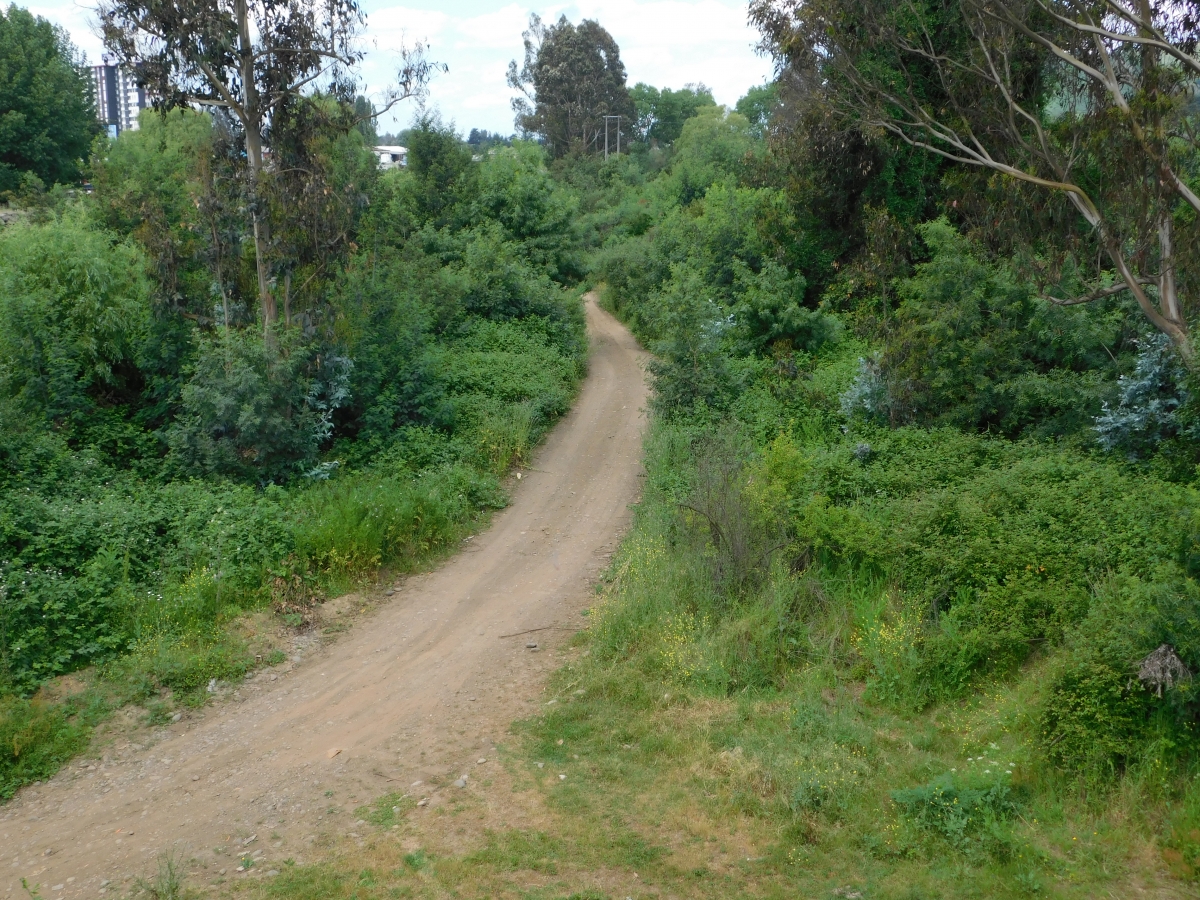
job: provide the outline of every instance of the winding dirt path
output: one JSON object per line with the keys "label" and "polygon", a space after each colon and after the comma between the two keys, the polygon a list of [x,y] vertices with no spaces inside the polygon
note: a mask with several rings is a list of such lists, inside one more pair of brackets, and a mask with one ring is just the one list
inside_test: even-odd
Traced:
{"label": "winding dirt path", "polygon": [[[591,343],[590,370],[574,410],[555,428],[492,526],[434,572],[406,579],[395,595],[379,602],[334,643],[297,640],[288,663],[248,680],[223,700],[176,723],[119,741],[98,759],[78,760],[45,785],[29,787],[0,810],[0,896],[24,896],[19,879],[40,884],[43,898],[111,896],[126,890],[132,877],[149,873],[164,850],[201,863],[209,873],[235,867],[240,856],[260,853],[254,870],[265,873],[276,858],[312,859],[320,835],[353,828],[353,808],[391,790],[419,794],[435,807],[453,788],[449,780],[477,770],[509,725],[536,706],[545,675],[556,663],[550,652],[580,626],[596,578],[626,527],[639,490],[645,400],[644,355],[630,334],[588,295],[586,306]],[[359,600],[353,596],[328,603],[326,615],[353,611]]]}

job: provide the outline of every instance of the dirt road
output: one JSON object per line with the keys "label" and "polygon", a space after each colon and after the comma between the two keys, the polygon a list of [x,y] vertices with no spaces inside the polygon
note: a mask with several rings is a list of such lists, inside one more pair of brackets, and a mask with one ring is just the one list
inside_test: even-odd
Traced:
{"label": "dirt road", "polygon": [[[160,854],[172,850],[214,878],[223,868],[232,879],[240,857],[259,854],[253,871],[262,878],[277,859],[315,859],[318,836],[353,829],[354,807],[392,790],[428,797],[433,808],[454,790],[451,780],[478,771],[511,721],[536,709],[544,676],[555,663],[551,649],[581,626],[593,583],[627,524],[639,487],[645,390],[642,353],[629,333],[587,297],[591,368],[575,408],[555,429],[513,490],[513,503],[461,552],[432,573],[408,578],[396,593],[357,618],[335,643],[298,639],[287,664],[257,675],[213,705],[170,726],[141,732],[104,750],[102,757],[79,761],[45,784],[24,789],[0,814],[0,895],[24,896],[19,879],[39,884],[45,898],[122,894],[133,877],[150,872]],[[327,615],[354,613],[361,601],[352,596],[327,604]]]}

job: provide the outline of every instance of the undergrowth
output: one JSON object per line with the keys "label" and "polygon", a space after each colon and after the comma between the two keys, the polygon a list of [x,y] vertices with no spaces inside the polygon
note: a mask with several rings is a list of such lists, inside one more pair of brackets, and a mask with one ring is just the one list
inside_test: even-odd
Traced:
{"label": "undergrowth", "polygon": [[[527,460],[542,435],[569,408],[585,369],[586,340],[570,223],[571,197],[549,178],[542,150],[529,143],[473,160],[452,129],[426,116],[410,169],[380,176],[357,131],[328,150],[362,202],[340,229],[358,239],[314,269],[297,268],[291,320],[263,329],[240,293],[251,281],[219,266],[202,246],[212,230],[188,218],[212,200],[193,174],[206,166],[214,129],[208,116],[179,111],[122,134],[97,161],[97,191],[0,230],[0,525],[0,734],[0,796],[52,773],[107,711],[129,702],[145,705],[150,722],[161,723],[176,707],[204,703],[212,684],[238,680],[256,666],[279,661],[245,631],[254,614],[269,610],[287,627],[305,627],[315,603],[354,586],[423,566],[456,545],[507,500],[500,479]],[[54,681],[81,671],[90,714],[60,696]],[[164,227],[199,241],[169,248],[155,241]],[[158,215],[168,225],[147,227],[146,215]]]}

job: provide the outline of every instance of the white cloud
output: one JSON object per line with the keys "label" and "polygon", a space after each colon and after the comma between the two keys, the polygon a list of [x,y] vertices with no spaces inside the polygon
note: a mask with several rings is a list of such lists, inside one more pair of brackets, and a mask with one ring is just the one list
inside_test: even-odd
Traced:
{"label": "white cloud", "polygon": [[89,63],[98,64],[103,50],[102,42],[97,33],[97,20],[94,7],[89,4],[74,2],[70,0],[51,1],[25,7],[33,14],[45,18],[67,30],[75,46],[87,55]]}
{"label": "white cloud", "polygon": [[395,52],[405,45],[409,46],[418,41],[426,43],[438,41],[452,24],[451,18],[443,12],[410,8],[401,6],[394,6],[377,10],[369,15],[364,35],[365,43],[373,49]]}
{"label": "white cloud", "polygon": [[496,11],[460,20],[457,25],[459,40],[455,47],[475,51],[482,49],[499,50],[504,54],[519,56],[521,51],[521,34],[528,25],[528,12],[525,7],[512,3]]}

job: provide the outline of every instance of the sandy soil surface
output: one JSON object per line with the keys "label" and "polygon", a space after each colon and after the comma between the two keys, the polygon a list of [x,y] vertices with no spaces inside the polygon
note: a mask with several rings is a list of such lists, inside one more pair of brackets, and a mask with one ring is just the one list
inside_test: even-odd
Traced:
{"label": "sandy soil surface", "polygon": [[453,792],[455,778],[475,778],[511,722],[535,710],[558,647],[581,626],[595,583],[630,519],[630,506],[639,496],[645,400],[644,355],[630,334],[588,296],[587,313],[591,343],[590,370],[575,408],[554,430],[513,489],[513,503],[459,553],[433,572],[405,579],[392,596],[344,597],[324,605],[325,620],[350,624],[333,642],[311,634],[294,637],[288,663],[252,677],[212,705],[167,727],[126,730],[96,756],[73,763],[47,784],[28,787],[0,810],[0,896],[25,896],[20,879],[39,884],[44,898],[113,896],[125,892],[137,876],[150,874],[164,851],[231,879],[242,856],[255,856],[254,874],[261,878],[286,857],[302,862],[318,858],[322,835],[354,833],[354,808],[388,792],[409,793],[435,807]]}

